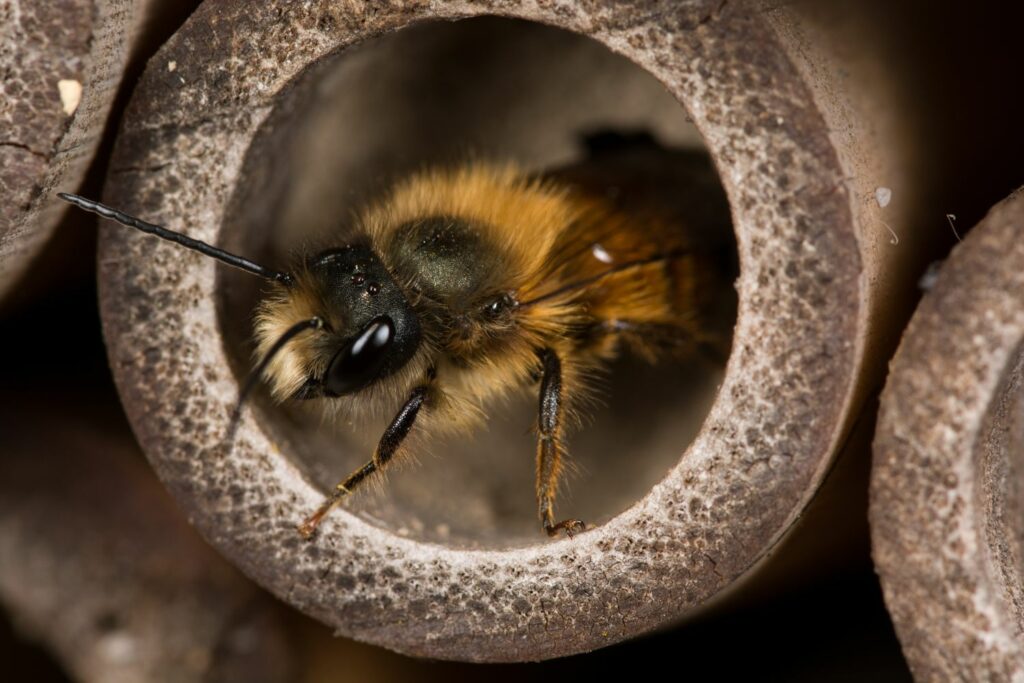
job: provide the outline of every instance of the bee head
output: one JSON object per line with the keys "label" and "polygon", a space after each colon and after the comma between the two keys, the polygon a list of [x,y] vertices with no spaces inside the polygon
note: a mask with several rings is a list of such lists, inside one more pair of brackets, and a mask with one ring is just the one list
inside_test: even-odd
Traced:
{"label": "bee head", "polygon": [[374,251],[363,245],[353,245],[321,252],[308,265],[310,277],[317,282],[325,309],[323,313],[338,344],[320,381],[326,396],[340,396],[354,393],[400,369],[414,354],[420,343],[421,333],[419,321],[404,295]]}
{"label": "bee head", "polygon": [[255,326],[261,362],[242,390],[235,416],[259,377],[266,374],[275,397],[314,398],[320,396],[336,397],[355,393],[401,369],[417,351],[422,337],[418,318],[403,293],[375,252],[367,246],[356,244],[324,251],[311,258],[299,273],[277,271],[188,236],[138,218],[95,201],[67,193],[57,193],[60,198],[80,208],[199,253],[275,283],[276,293],[261,304]]}
{"label": "bee head", "polygon": [[[273,393],[280,398],[315,398],[321,396],[335,397],[353,394],[398,371],[412,358],[421,343],[421,330],[418,318],[405,296],[375,252],[367,246],[357,244],[324,251],[309,259],[294,282],[262,305],[257,318],[256,330],[260,355],[265,358],[275,356],[266,369]],[[299,337],[278,355],[274,347],[294,328],[312,320],[319,320],[318,333]]]}

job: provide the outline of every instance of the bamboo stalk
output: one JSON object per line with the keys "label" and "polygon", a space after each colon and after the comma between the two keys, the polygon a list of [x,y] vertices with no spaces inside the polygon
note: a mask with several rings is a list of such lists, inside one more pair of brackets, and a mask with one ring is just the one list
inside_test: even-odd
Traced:
{"label": "bamboo stalk", "polygon": [[1024,434],[1021,379],[1024,374],[1024,247],[1019,235],[1024,221],[1024,194],[1019,191],[992,209],[943,264],[934,286],[921,301],[895,357],[882,401],[871,487],[871,520],[874,557],[885,595],[904,652],[917,680],[1021,680],[1024,674],[1024,527],[1022,509],[1024,486]]}
{"label": "bamboo stalk", "polygon": [[0,600],[24,636],[41,641],[76,680],[110,683],[140,681],[289,681],[297,665],[274,602],[209,548],[190,527],[145,464],[115,407],[94,403],[70,387],[58,398],[25,392],[0,398],[0,433],[4,433],[4,455],[0,462]]}
{"label": "bamboo stalk", "polygon": [[0,127],[0,249],[0,298],[16,284],[51,235],[65,209],[52,195],[56,190],[76,190],[94,156],[125,67],[131,45],[132,21],[144,3],[127,0],[74,0],[62,3],[45,3],[11,0],[0,5]]}
{"label": "bamboo stalk", "polygon": [[[275,237],[280,198],[302,169],[286,157],[304,111],[333,78],[356,78],[345,130],[324,142],[351,150],[347,174],[325,176],[349,192],[338,178],[371,177],[374,159],[405,154],[418,163],[420,149],[457,148],[483,128],[476,122],[535,106],[536,134],[576,98],[523,98],[522,108],[456,107],[443,100],[451,125],[423,128],[417,114],[444,83],[465,81],[475,93],[502,73],[486,71],[488,41],[458,69],[432,74],[429,54],[399,41],[416,21],[498,14],[554,25],[611,46],[658,79],[687,110],[717,167],[729,201],[740,255],[739,312],[726,374],[706,418],[682,407],[676,420],[704,423],[691,444],[678,437],[669,468],[639,452],[619,455],[642,464],[620,481],[645,480],[643,491],[596,529],[559,543],[485,524],[483,538],[442,532],[456,515],[444,503],[462,494],[466,478],[428,487],[414,480],[371,505],[373,520],[355,506],[333,512],[313,542],[299,540],[294,526],[321,502],[323,467],[303,453],[318,448],[287,429],[283,413],[271,409],[245,413],[231,449],[223,442],[245,364],[234,281],[203,260],[119,229],[106,230],[101,245],[101,304],[112,367],[135,431],[158,473],[205,534],[230,559],[286,601],[348,635],[415,655],[479,661],[544,660],[624,640],[699,612],[739,585],[753,582],[815,496],[884,368],[926,254],[916,222],[925,190],[912,172],[920,152],[906,131],[922,113],[899,98],[899,82],[874,59],[859,23],[798,5],[764,10],[760,5],[716,2],[547,4],[492,2],[430,4],[390,2],[342,8],[327,1],[285,6],[229,1],[203,5],[151,62],[130,104],[115,153],[105,198],[112,204],[196,237],[258,256]],[[473,480],[482,493],[469,519],[502,519],[497,500],[509,486],[506,466]],[[387,107],[358,105],[376,98],[396,66],[421,71]],[[538,93],[528,78],[516,92]]]}

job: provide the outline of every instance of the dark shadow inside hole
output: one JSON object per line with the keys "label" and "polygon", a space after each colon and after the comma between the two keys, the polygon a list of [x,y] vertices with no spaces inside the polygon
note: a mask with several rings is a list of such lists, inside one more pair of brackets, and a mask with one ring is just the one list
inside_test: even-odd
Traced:
{"label": "dark shadow inside hole", "polygon": [[[587,416],[587,426],[569,440],[577,474],[570,476],[556,513],[598,524],[634,504],[678,462],[713,402],[735,315],[735,247],[725,195],[701,140],[679,104],[652,75],[591,39],[539,24],[490,17],[450,23],[421,24],[357,46],[310,70],[285,96],[250,148],[224,232],[223,246],[282,268],[292,254],[330,244],[356,208],[394,181],[419,168],[474,159],[513,160],[529,171],[558,178],[614,202],[625,212],[644,207],[684,226],[703,249],[721,284],[709,295],[710,323],[724,340],[718,352],[652,366],[628,357],[611,365],[598,395],[605,404]],[[523,395],[502,406],[489,407],[487,428],[463,438],[422,440],[412,445],[419,464],[394,470],[378,493],[353,497],[347,508],[398,533],[454,545],[501,547],[545,541],[536,518],[534,471],[536,395]],[[369,457],[384,425],[324,425],[310,405],[273,405],[264,394],[254,401],[258,418],[277,444],[326,491]],[[251,369],[251,313],[261,294],[259,281],[224,269],[220,277],[220,313],[229,354],[240,379]]]}

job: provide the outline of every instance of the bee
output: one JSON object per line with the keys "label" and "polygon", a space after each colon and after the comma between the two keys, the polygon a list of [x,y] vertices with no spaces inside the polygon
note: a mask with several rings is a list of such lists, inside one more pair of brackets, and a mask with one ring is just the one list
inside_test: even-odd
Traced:
{"label": "bee", "polygon": [[239,409],[253,386],[263,379],[275,401],[319,401],[327,411],[357,420],[384,412],[392,416],[370,459],[343,480],[296,529],[309,539],[332,508],[406,454],[403,445],[410,433],[467,432],[484,424],[489,403],[512,392],[534,389],[539,397],[536,426],[536,505],[543,532],[571,536],[587,528],[582,520],[555,516],[556,493],[567,459],[566,435],[579,425],[586,400],[601,369],[625,350],[652,360],[708,341],[701,301],[714,276],[680,226],[652,215],[623,212],[602,196],[582,191],[571,182],[527,173],[512,165],[477,162],[420,171],[395,184],[383,197],[360,210],[330,248],[299,256],[287,271],[278,271],[73,194],[59,197],[85,210],[173,242],[269,280],[270,288],[255,311],[256,367],[240,394]]}

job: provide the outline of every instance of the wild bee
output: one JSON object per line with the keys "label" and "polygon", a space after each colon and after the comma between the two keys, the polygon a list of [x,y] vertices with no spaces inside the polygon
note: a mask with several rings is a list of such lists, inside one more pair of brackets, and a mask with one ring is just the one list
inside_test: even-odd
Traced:
{"label": "wild bee", "polygon": [[258,379],[266,380],[274,400],[317,400],[329,411],[357,420],[385,410],[393,417],[368,461],[338,484],[322,505],[296,527],[308,539],[333,507],[401,456],[409,432],[466,432],[482,425],[492,400],[514,391],[537,387],[536,501],[543,530],[550,536],[574,534],[586,529],[581,519],[556,520],[554,502],[567,455],[566,434],[580,424],[580,409],[597,373],[625,349],[648,359],[709,344],[705,292],[717,275],[683,228],[660,217],[620,211],[605,197],[586,192],[566,177],[530,175],[511,165],[472,163],[454,167],[423,170],[394,185],[384,197],[364,208],[338,236],[336,246],[300,257],[287,271],[277,271],[76,195],[59,195],[80,208],[168,240],[269,280],[270,288],[255,314],[256,367],[240,396],[239,407]]}

